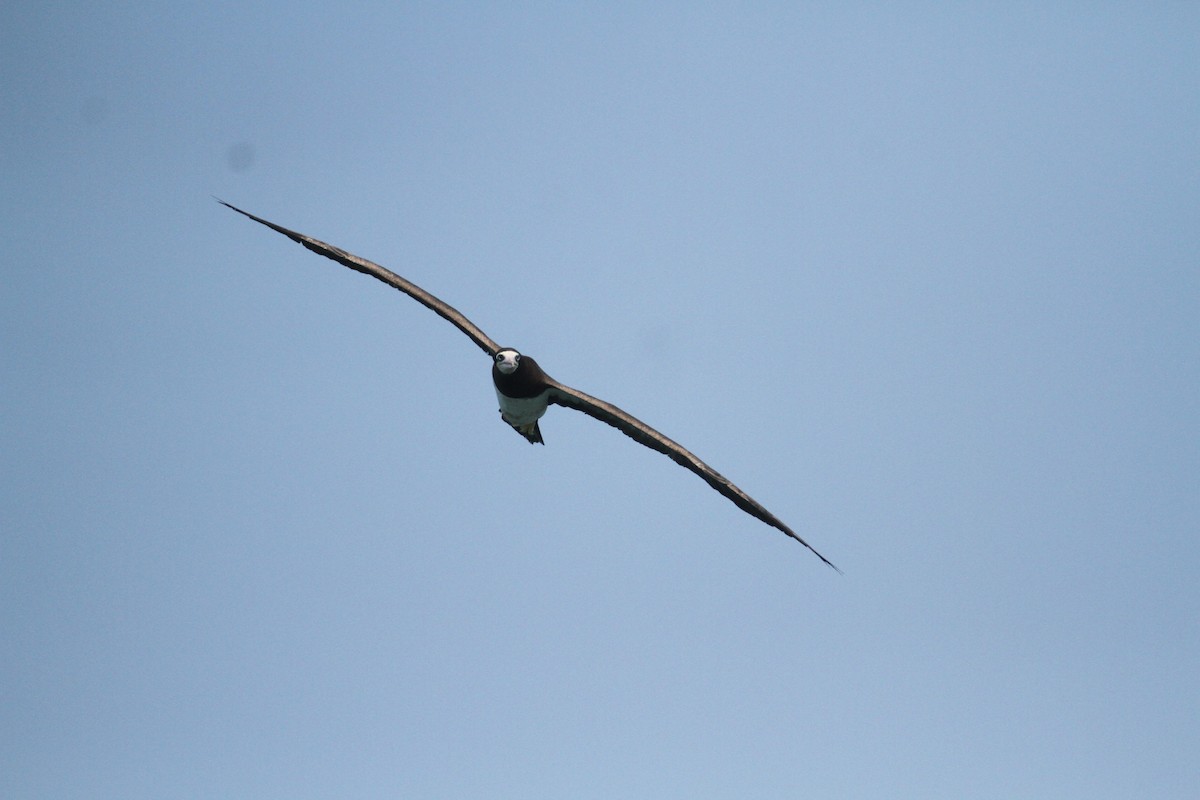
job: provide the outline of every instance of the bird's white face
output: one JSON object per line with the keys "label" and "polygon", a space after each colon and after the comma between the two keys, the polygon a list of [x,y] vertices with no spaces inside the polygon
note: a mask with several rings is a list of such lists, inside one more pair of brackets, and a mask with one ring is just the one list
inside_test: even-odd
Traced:
{"label": "bird's white face", "polygon": [[496,367],[502,374],[511,375],[518,367],[520,359],[520,355],[517,351],[510,349],[506,349],[498,352],[495,357]]}

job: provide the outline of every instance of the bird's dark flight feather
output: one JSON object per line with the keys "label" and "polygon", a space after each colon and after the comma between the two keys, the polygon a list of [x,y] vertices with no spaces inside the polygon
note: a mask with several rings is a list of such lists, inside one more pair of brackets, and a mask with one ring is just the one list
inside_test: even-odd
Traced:
{"label": "bird's dark flight feather", "polygon": [[284,235],[307,248],[354,270],[371,276],[403,292],[455,325],[490,356],[494,356],[501,348],[478,327],[450,305],[412,283],[379,265],[316,239],[275,224],[218,199],[221,204]]}
{"label": "bird's dark flight feather", "polygon": [[613,427],[638,442],[669,457],[702,478],[714,489],[748,514],[781,531],[809,549],[825,563],[840,573],[840,569],[751,497],[711,467],[677,443],[618,407],[548,378],[551,388],[550,399],[552,403],[580,411]]}

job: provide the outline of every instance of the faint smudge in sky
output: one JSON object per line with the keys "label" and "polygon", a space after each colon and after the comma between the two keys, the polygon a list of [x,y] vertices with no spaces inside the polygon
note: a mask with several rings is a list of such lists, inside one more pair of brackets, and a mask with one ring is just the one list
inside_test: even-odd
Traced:
{"label": "faint smudge in sky", "polygon": [[246,172],[252,168],[255,160],[255,147],[249,142],[241,141],[230,146],[226,153],[226,162],[230,170],[241,173]]}

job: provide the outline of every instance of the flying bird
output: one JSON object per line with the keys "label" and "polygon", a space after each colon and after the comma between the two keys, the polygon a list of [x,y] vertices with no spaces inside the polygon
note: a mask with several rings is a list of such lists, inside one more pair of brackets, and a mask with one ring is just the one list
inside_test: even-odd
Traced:
{"label": "flying bird", "polygon": [[492,359],[492,377],[503,421],[532,444],[544,444],[538,422],[551,404],[578,410],[617,429],[634,440],[665,455],[702,478],[714,489],[748,514],[779,530],[806,547],[827,565],[840,572],[837,567],[764,507],[711,467],[677,443],[618,407],[558,382],[545,373],[533,358],[509,347],[502,347],[456,309],[402,277],[379,265],[324,242],[273,223],[218,199],[221,204],[289,238],[316,253],[331,259],[351,269],[373,277],[408,295],[457,327]]}

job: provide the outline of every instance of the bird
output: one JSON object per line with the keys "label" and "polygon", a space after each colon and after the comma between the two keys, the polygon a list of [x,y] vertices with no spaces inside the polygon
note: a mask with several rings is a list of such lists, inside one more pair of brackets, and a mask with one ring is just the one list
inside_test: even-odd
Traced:
{"label": "bird", "polygon": [[679,444],[622,409],[555,380],[542,370],[534,358],[511,347],[502,347],[459,311],[410,281],[375,263],[312,237],[284,227],[232,205],[219,198],[214,198],[222,205],[283,235],[310,250],[358,272],[371,276],[407,295],[454,325],[491,358],[493,383],[502,420],[531,444],[544,444],[539,422],[551,404],[574,409],[615,428],[642,445],[664,454],[705,481],[708,485],[749,515],[782,532],[808,549],[827,565],[840,573],[840,569],[767,509],[710,466]]}

